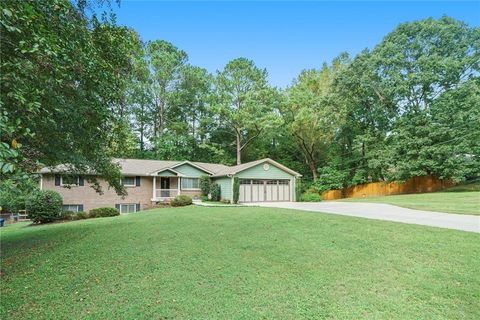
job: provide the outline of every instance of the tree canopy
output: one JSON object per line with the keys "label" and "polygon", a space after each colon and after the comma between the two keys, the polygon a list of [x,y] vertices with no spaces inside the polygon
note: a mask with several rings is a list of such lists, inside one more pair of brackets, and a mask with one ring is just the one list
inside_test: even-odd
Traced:
{"label": "tree canopy", "polygon": [[413,176],[428,175],[459,181],[480,175],[480,30],[448,17],[404,23],[385,36],[379,44],[352,57],[345,53],[315,69],[303,70],[287,89],[269,86],[267,70],[244,57],[235,58],[214,74],[189,62],[187,53],[163,39],[143,43],[134,30],[116,25],[114,16],[85,11],[92,3],[83,0],[75,4],[67,0],[55,0],[50,2],[5,0],[2,4],[0,24],[1,29],[0,178],[20,181],[43,165],[70,164],[79,172],[94,171],[103,176],[120,193],[124,192],[119,183],[120,173],[110,160],[114,157],[127,157],[215,162],[232,165],[264,157],[271,157],[299,172],[319,190],[344,187],[370,181],[403,180]]}

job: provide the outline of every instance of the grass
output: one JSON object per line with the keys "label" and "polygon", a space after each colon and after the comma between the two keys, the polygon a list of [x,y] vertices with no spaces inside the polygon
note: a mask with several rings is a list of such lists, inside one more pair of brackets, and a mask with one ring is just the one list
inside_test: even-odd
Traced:
{"label": "grass", "polygon": [[480,182],[456,186],[439,192],[416,194],[410,194],[375,197],[342,199],[341,201],[383,203],[390,204],[413,209],[444,212],[449,213],[463,214],[480,215]]}
{"label": "grass", "polygon": [[33,227],[17,224],[1,229],[2,271],[0,310],[1,319],[240,319],[399,319],[480,319],[480,274],[477,269],[480,258],[480,235],[452,230],[282,209],[252,207],[214,208],[190,206],[181,208],[163,208],[119,217],[95,219]]}

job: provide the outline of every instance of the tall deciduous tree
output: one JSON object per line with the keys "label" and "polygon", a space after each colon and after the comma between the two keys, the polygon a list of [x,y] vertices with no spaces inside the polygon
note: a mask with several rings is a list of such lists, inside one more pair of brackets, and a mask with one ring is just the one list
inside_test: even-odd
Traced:
{"label": "tall deciduous tree", "polygon": [[342,65],[339,61],[335,61],[331,67],[324,64],[321,70],[306,70],[302,72],[292,87],[288,89],[285,103],[282,109],[283,117],[290,133],[293,137],[302,153],[305,163],[310,170],[314,181],[316,181],[318,176],[318,169],[322,160],[325,160],[325,151],[333,139],[335,134],[342,122],[344,117],[344,112],[336,102],[331,91],[331,85],[334,74]]}
{"label": "tall deciduous tree", "polygon": [[215,96],[214,109],[219,116],[219,120],[228,124],[231,128],[235,138],[236,158],[237,164],[241,164],[242,154],[242,150],[265,130],[270,127],[279,125],[280,119],[274,111],[275,104],[278,96],[275,90],[269,87],[267,83],[267,73],[265,69],[260,69],[250,60],[243,58],[238,58],[228,63],[223,70],[217,73],[215,84]]}
{"label": "tall deciduous tree", "polygon": [[156,112],[156,116],[154,120],[154,137],[159,137],[163,132],[165,128],[167,110],[170,106],[170,95],[175,89],[178,83],[180,70],[187,60],[187,55],[184,51],[180,50],[170,43],[162,40],[147,42],[146,49],[146,57],[149,67],[152,72],[152,81]]}
{"label": "tall deciduous tree", "polygon": [[[120,183],[120,173],[117,166],[111,163],[108,153],[107,139],[115,116],[111,108],[118,103],[119,94],[123,89],[122,82],[123,72],[130,64],[129,53],[133,35],[128,29],[116,26],[110,19],[85,14],[82,9],[87,1],[80,1],[83,6],[75,7],[69,0],[37,1],[26,1],[4,0],[2,4],[0,23],[1,33],[1,73],[0,107],[2,111],[2,126],[10,129],[1,133],[2,146],[9,145],[11,141],[16,141],[16,151],[22,159],[32,162],[39,161],[46,165],[69,163],[79,172],[94,171],[104,176],[111,185],[121,194],[124,190]],[[17,161],[17,170],[21,169],[22,161]]]}
{"label": "tall deciduous tree", "polygon": [[[411,176],[430,174],[443,177],[450,177],[447,169],[455,158],[479,158],[472,148],[454,151],[450,154],[436,151],[444,149],[449,140],[455,139],[457,145],[470,141],[471,136],[466,136],[464,129],[471,128],[478,131],[478,102],[477,89],[478,81],[473,81],[480,73],[480,28],[470,28],[465,23],[446,17],[437,20],[429,19],[399,25],[396,29],[385,37],[372,53],[377,72],[385,84],[393,89],[393,99],[398,111],[392,131],[389,136],[389,149],[385,154],[389,156],[389,171],[392,179],[405,179]],[[439,119],[445,119],[445,110],[458,117],[464,117],[453,122],[441,123]],[[455,137],[445,132],[458,132]],[[472,109],[465,114],[465,109],[469,105]],[[467,100],[472,104],[465,104]],[[465,117],[469,113],[472,117]],[[452,130],[458,125],[457,130]]]}

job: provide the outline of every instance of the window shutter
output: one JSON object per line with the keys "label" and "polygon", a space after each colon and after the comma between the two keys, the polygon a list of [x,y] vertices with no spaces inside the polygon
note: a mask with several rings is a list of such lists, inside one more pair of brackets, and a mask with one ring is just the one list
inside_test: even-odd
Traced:
{"label": "window shutter", "polygon": [[60,186],[60,181],[61,183],[60,177],[59,175],[55,175],[55,186]]}
{"label": "window shutter", "polygon": [[82,212],[84,211],[84,207],[83,204],[81,204],[78,206],[78,210]]}
{"label": "window shutter", "polygon": [[84,186],[84,177],[83,176],[79,176],[79,186]]}
{"label": "window shutter", "polygon": [[136,206],[135,211],[136,212],[140,211],[140,203],[138,203],[134,206]]}
{"label": "window shutter", "polygon": [[115,204],[115,208],[120,212],[120,204]]}
{"label": "window shutter", "polygon": [[140,176],[136,176],[136,186],[140,186]]}

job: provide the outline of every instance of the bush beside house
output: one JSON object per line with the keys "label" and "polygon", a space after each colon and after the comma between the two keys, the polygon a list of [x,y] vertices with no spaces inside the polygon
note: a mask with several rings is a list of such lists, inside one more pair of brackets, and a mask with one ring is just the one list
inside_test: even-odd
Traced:
{"label": "bush beside house", "polygon": [[208,195],[210,191],[210,180],[209,176],[201,176],[200,179],[200,183],[201,195],[204,196],[208,196]]}
{"label": "bush beside house", "polygon": [[55,191],[49,190],[43,190],[35,192],[27,199],[26,204],[26,208],[29,218],[35,223],[43,223],[52,222],[56,220],[61,219],[63,211],[63,200],[59,193]]}
{"label": "bush beside house", "polygon": [[180,195],[176,197],[170,203],[172,207],[186,206],[192,204],[192,198],[186,195]]}
{"label": "bush beside house", "polygon": [[221,197],[221,189],[219,184],[215,183],[214,183],[210,185],[210,189],[211,199],[213,201],[220,201]]}
{"label": "bush beside house", "polygon": [[102,217],[111,217],[120,215],[120,213],[118,209],[110,207],[104,207],[102,208],[96,208],[89,211],[89,217],[93,218]]}

